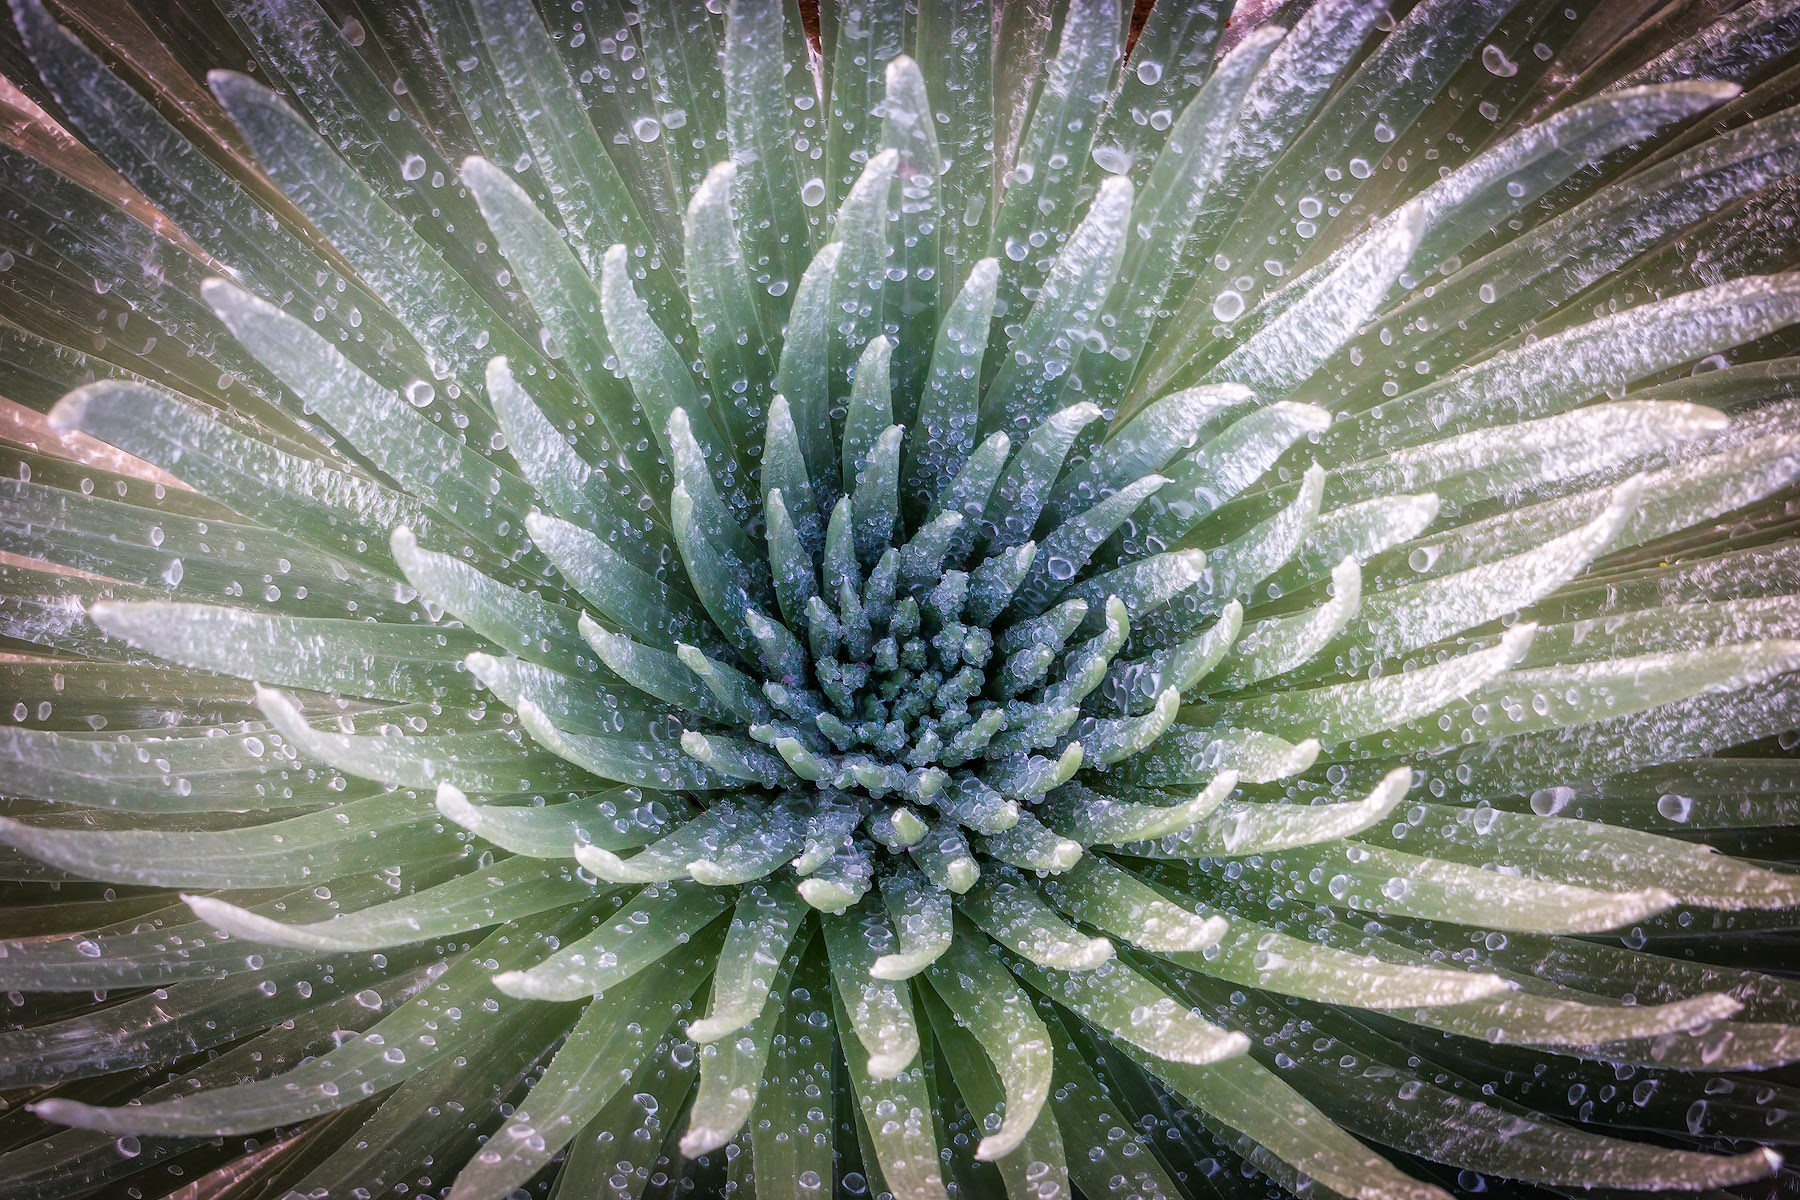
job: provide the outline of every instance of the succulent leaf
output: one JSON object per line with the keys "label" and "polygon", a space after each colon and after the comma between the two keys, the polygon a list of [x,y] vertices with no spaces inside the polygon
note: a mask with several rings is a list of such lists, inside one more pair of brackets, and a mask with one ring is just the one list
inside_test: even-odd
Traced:
{"label": "succulent leaf", "polygon": [[1800,1132],[1800,990],[1784,974],[1796,940],[1800,701],[1799,89],[1794,4],[1245,3],[510,0],[162,5],[12,0],[0,102],[0,808],[0,1088],[21,1101],[0,1138],[0,1197],[534,1195],[1197,1197],[1265,1192],[1412,1200],[1502,1187],[1711,1194],[1774,1176]]}

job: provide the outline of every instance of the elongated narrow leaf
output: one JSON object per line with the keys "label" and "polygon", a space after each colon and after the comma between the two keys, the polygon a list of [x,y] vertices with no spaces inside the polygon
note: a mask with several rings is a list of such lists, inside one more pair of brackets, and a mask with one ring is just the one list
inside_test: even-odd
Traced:
{"label": "elongated narrow leaf", "polygon": [[1020,1144],[1046,1104],[1051,1086],[1052,1054],[1048,1033],[1027,997],[997,960],[984,954],[973,937],[954,939],[950,951],[927,969],[934,990],[978,1039],[1000,1078],[1006,1093],[1005,1114],[999,1128],[982,1139],[975,1152],[978,1159],[989,1160],[1005,1156]]}
{"label": "elongated narrow leaf", "polygon": [[530,935],[494,934],[456,962],[416,998],[384,1017],[370,1030],[333,1051],[269,1079],[185,1095],[144,1106],[105,1108],[60,1098],[39,1102],[38,1113],[64,1124],[119,1133],[217,1136],[221,1129],[250,1132],[336,1110],[404,1081],[454,1051],[459,1031],[472,1033],[501,1020],[505,1008],[486,978],[492,962],[506,968],[542,951],[544,922]]}

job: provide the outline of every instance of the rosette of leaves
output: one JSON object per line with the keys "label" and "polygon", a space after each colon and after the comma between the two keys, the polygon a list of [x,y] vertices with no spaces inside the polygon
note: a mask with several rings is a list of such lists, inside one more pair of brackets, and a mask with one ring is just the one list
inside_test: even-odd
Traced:
{"label": "rosette of leaves", "polygon": [[1223,0],[1161,0],[1137,30],[1117,1],[826,3],[817,45],[782,3],[228,0],[178,7],[13,0],[0,183],[5,678],[0,1195],[376,1196],[995,1195],[1429,1197],[1515,1179],[1551,1193],[1711,1191],[1769,1177],[1800,1127],[1800,1092],[1767,1071],[1800,1059],[1800,987],[1754,968],[1792,953],[1799,776],[1781,738],[1800,724],[1799,360],[1796,6],[1295,0],[1227,22]]}

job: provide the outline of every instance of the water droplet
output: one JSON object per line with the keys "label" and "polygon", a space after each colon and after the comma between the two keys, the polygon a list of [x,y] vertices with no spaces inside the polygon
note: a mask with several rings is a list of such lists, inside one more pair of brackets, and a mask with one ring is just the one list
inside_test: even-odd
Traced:
{"label": "water droplet", "polygon": [[1095,164],[1108,174],[1124,174],[1130,170],[1133,160],[1127,152],[1118,146],[1108,145],[1104,146],[1096,146],[1091,156]]}
{"label": "water droplet", "polygon": [[1519,67],[1498,47],[1489,43],[1482,51],[1481,60],[1484,68],[1497,77],[1509,78],[1517,74]]}
{"label": "water droplet", "polygon": [[1657,812],[1667,820],[1677,823],[1686,823],[1690,818],[1692,810],[1692,801],[1689,797],[1674,793],[1666,793],[1659,797],[1657,804]]}
{"label": "water droplet", "polygon": [[1530,797],[1530,806],[1535,814],[1542,816],[1554,815],[1566,807],[1574,798],[1575,794],[1572,789],[1565,786],[1554,786],[1535,790]]}

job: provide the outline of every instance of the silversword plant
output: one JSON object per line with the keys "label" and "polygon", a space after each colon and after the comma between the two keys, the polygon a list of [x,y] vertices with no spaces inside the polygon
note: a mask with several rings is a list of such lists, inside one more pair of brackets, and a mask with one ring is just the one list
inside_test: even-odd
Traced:
{"label": "silversword plant", "polygon": [[1565,0],[1161,0],[1138,22],[1120,0],[826,0],[810,35],[791,0],[222,0],[185,4],[12,0],[0,140],[1,638],[0,817],[0,1197],[512,1197],[1344,1197],[1410,1200],[1531,1185],[1536,1195],[1711,1193],[1772,1177],[1800,1130],[1800,1091],[1770,1071],[1800,1061],[1800,983],[1755,969],[1794,963],[1800,724],[1800,342],[1800,4]]}

